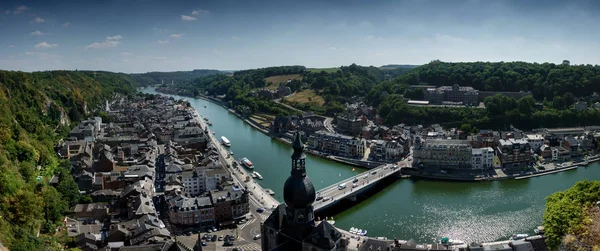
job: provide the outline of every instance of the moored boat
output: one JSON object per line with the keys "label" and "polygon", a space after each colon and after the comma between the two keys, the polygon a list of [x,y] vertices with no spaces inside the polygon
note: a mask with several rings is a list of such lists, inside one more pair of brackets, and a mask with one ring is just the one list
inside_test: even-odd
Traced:
{"label": "moored boat", "polygon": [[228,147],[232,146],[231,145],[229,140],[224,136],[222,136],[221,139],[222,144]]}
{"label": "moored boat", "polygon": [[247,158],[245,157],[241,159],[241,160],[242,166],[243,164],[246,168],[250,169],[253,169],[254,168],[253,163]]}
{"label": "moored boat", "polygon": [[443,245],[449,246],[456,245],[461,245],[465,244],[465,242],[461,240],[454,239],[450,239],[447,237],[442,237],[440,243]]}
{"label": "moored boat", "polygon": [[511,236],[510,240],[519,240],[527,238],[530,235],[526,234],[515,234]]}
{"label": "moored boat", "polygon": [[254,171],[252,175],[255,176],[256,176],[257,179],[262,180],[263,179],[262,175],[259,174],[261,173],[259,173],[255,171]]}
{"label": "moored boat", "polygon": [[359,234],[362,236],[366,236],[367,232],[367,230],[363,230],[362,233]]}
{"label": "moored boat", "polygon": [[269,189],[265,189],[265,190],[268,194],[272,196],[276,194],[275,193],[273,190]]}

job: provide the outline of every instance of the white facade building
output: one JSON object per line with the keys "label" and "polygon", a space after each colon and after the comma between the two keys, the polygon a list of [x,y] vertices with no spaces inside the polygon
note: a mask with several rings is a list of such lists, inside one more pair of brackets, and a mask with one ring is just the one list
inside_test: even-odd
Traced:
{"label": "white facade building", "polygon": [[206,182],[205,175],[204,171],[199,170],[197,171],[188,171],[181,173],[182,181],[184,187],[184,191],[191,196],[196,196],[207,190],[206,187]]}
{"label": "white facade building", "polygon": [[526,139],[531,148],[534,152],[538,152],[543,144],[544,144],[544,137],[540,134],[528,134],[527,136],[526,134]]}
{"label": "white facade building", "polygon": [[492,148],[490,147],[486,147],[488,148],[473,148],[472,151],[472,158],[471,165],[472,163],[472,168],[477,169],[493,168],[494,158],[494,152]]}

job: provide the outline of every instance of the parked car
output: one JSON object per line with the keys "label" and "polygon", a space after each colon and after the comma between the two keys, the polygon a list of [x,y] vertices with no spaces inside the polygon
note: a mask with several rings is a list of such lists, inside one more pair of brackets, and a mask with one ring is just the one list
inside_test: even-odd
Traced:
{"label": "parked car", "polygon": [[214,227],[212,229],[213,233],[214,232],[218,231],[218,229]]}
{"label": "parked car", "polygon": [[219,238],[218,236],[218,241],[223,241],[224,237],[225,236],[220,236]]}
{"label": "parked car", "polygon": [[233,246],[234,244],[234,243],[230,241],[226,241],[223,245],[224,246]]}
{"label": "parked car", "polygon": [[212,242],[215,242],[217,239],[217,235],[213,235],[211,239]]}
{"label": "parked car", "polygon": [[260,239],[262,237],[260,236],[262,235],[259,234],[255,235],[253,239],[256,240]]}
{"label": "parked car", "polygon": [[316,198],[317,201],[321,200],[322,198],[323,200],[323,196],[319,194],[318,194]]}
{"label": "parked car", "polygon": [[257,212],[260,213],[264,212],[264,209],[263,208],[259,208],[258,207]]}
{"label": "parked car", "polygon": [[201,246],[202,245],[203,246],[207,246],[208,245],[207,242],[202,242]]}

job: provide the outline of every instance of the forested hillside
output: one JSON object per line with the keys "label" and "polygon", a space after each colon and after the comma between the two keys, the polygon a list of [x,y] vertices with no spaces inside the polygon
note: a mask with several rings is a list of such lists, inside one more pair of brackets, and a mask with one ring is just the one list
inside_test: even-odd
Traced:
{"label": "forested hillside", "polygon": [[[94,115],[92,111],[101,106],[102,101],[112,96],[115,92],[127,94],[135,92],[136,84],[128,75],[104,72],[62,71],[54,71],[29,73],[9,71],[0,71],[0,241],[11,250],[34,250],[57,249],[59,236],[54,235],[54,229],[61,220],[65,210],[79,201],[78,188],[68,171],[69,164],[59,160],[53,148],[56,142],[68,134],[70,127],[88,116]],[[62,178],[56,188],[47,185],[49,178],[56,173]],[[39,230],[41,237],[35,237]]]}
{"label": "forested hillside", "polygon": [[188,82],[194,79],[207,76],[218,74],[223,72],[216,70],[201,69],[197,69],[192,71],[186,71],[164,72],[153,72],[130,74],[131,78],[142,86],[152,86],[156,85],[161,84],[164,79],[164,83],[171,83],[171,81],[178,84],[184,82]]}
{"label": "forested hillside", "polygon": [[554,250],[560,246],[564,247],[559,250],[600,250],[600,215],[600,208],[596,204],[600,199],[600,181],[589,181],[585,180],[577,183],[572,187],[564,191],[557,192],[546,198],[546,207],[543,219],[543,223],[547,238],[546,243]]}
{"label": "forested hillside", "polygon": [[584,65],[570,65],[567,60],[561,64],[545,63],[541,64],[520,62],[483,62],[461,63],[451,63],[434,61],[428,64],[415,68],[396,80],[396,84],[412,85],[423,84],[439,86],[457,84],[463,86],[470,86],[481,91],[531,91],[535,99],[540,100],[546,99],[551,100],[556,96],[561,96],[568,92],[572,93],[577,97],[587,96],[594,92],[600,93],[600,66]]}

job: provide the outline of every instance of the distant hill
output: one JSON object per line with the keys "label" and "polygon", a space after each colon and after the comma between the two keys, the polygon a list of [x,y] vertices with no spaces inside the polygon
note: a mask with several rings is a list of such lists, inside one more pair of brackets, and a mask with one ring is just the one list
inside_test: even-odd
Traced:
{"label": "distant hill", "polygon": [[175,83],[188,82],[193,80],[197,78],[204,77],[221,73],[226,74],[230,72],[224,71],[205,69],[197,69],[192,71],[186,71],[164,72],[152,72],[142,73],[130,74],[131,77],[142,86],[150,86],[160,84],[164,81],[164,83],[169,83],[173,82]]}
{"label": "distant hill", "polygon": [[394,64],[390,64],[388,65],[384,65],[379,67],[380,69],[385,70],[401,68],[412,69],[417,67],[420,65],[402,65]]}

